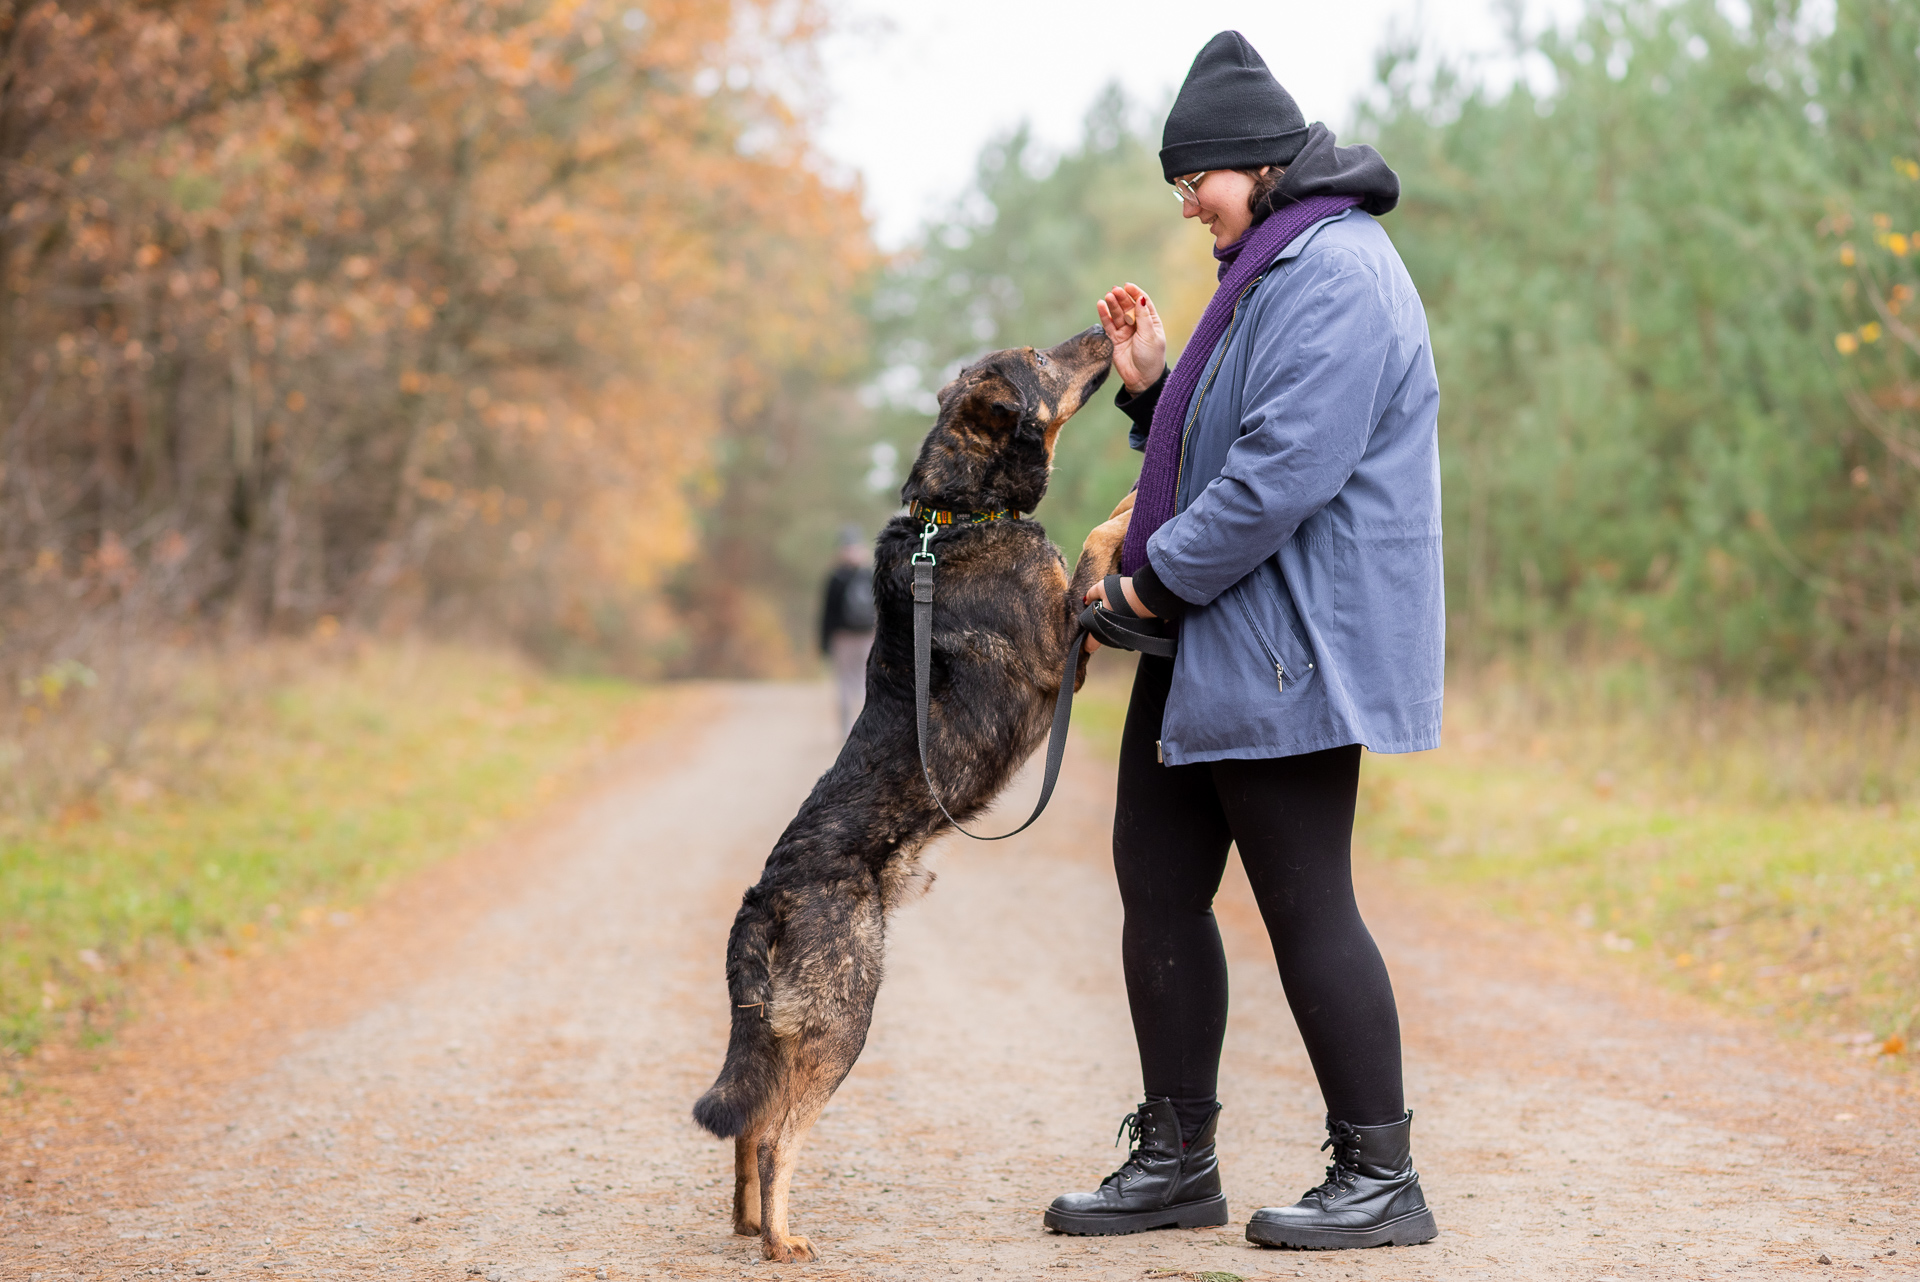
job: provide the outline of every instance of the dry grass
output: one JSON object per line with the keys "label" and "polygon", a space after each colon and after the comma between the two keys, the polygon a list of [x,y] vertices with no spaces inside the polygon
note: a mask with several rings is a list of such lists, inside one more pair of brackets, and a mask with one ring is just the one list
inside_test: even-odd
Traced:
{"label": "dry grass", "polygon": [[1448,673],[1448,743],[1482,749],[1488,736],[1533,759],[1546,759],[1664,795],[1766,809],[1802,802],[1891,807],[1920,799],[1920,691],[1861,697],[1845,702],[1807,698],[1789,700],[1717,693],[1709,683],[1686,681],[1633,663],[1606,667],[1566,662]]}
{"label": "dry grass", "polygon": [[64,796],[54,808],[11,807],[0,835],[0,1037],[15,1055],[62,1031],[86,1040],[108,1036],[120,1015],[125,987],[144,967],[260,945],[351,909],[392,878],[478,838],[550,795],[560,779],[598,746],[630,732],[645,701],[633,686],[548,677],[503,654],[420,644],[336,642],[255,647],[233,654],[177,652],[154,655],[142,678],[152,696],[124,746],[87,753],[88,732],[125,714],[87,705],[100,686],[69,692],[35,727],[59,754],[13,796]]}

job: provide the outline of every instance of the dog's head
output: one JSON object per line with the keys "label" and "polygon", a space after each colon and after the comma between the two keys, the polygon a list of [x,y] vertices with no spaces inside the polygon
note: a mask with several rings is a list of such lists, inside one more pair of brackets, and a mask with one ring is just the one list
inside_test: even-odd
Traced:
{"label": "dog's head", "polygon": [[938,394],[939,414],[902,489],[902,500],[958,510],[1012,509],[1031,513],[1044,496],[1058,432],[1103,383],[1112,359],[1112,344],[1097,326],[1047,349],[1019,348],[990,353],[965,368]]}

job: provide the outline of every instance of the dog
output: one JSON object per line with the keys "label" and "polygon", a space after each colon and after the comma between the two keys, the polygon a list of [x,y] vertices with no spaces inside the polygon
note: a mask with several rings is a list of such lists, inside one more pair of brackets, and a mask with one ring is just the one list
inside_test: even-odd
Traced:
{"label": "dog", "polygon": [[[922,773],[916,731],[910,559],[922,549],[926,518],[894,517],[876,540],[876,640],[869,659],[867,701],[841,752],[774,846],[759,882],[746,891],[728,939],[725,967],[733,1021],[723,1068],[692,1111],[701,1127],[735,1141],[734,1232],[761,1238],[765,1258],[783,1262],[817,1258],[809,1238],[788,1233],[790,1183],[800,1145],[862,1051],[882,977],[885,929],[890,912],[929,887],[933,874],[919,865],[923,847],[949,826]],[[1031,514],[1045,494],[1058,432],[1101,385],[1111,364],[1111,342],[1097,326],[1045,350],[1026,348],[995,352],[966,367],[938,395],[938,414],[901,492],[912,510],[961,514],[930,543],[937,562],[932,651],[929,757],[941,802],[963,825],[992,801],[1048,732],[1084,592],[1117,568],[1132,497],[1088,537],[1073,575]],[[1075,669],[1076,690],[1086,674],[1084,650]]]}

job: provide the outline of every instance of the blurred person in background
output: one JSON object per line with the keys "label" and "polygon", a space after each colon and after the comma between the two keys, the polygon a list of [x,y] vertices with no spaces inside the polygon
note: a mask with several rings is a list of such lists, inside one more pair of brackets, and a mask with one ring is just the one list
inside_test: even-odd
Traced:
{"label": "blurred person in background", "polygon": [[864,705],[867,658],[873,643],[877,619],[873,590],[871,558],[864,532],[856,525],[846,525],[840,531],[836,563],[825,584],[820,633],[821,653],[830,659],[834,670],[842,736],[846,737]]}
{"label": "blurred person in background", "polygon": [[[1338,147],[1324,124],[1307,124],[1298,106],[1239,32],[1220,32],[1198,55],[1165,123],[1160,162],[1186,217],[1211,233],[1221,283],[1174,370],[1167,369],[1165,331],[1150,298],[1128,283],[1097,302],[1142,463],[1114,601],[1101,586],[1088,595],[1125,614],[1178,620],[1177,655],[1140,658],[1121,744],[1113,850],[1123,907],[1122,964],[1142,1067],[1145,1101],[1127,1119],[1135,1151],[1096,1191],[1064,1194],[1045,1213],[1050,1228],[1086,1235],[1223,1224],[1229,1220],[1215,1155],[1216,1086],[1228,1005],[1226,958],[1212,908],[1231,845],[1237,848],[1272,942],[1283,986],[1326,1102],[1327,1179],[1294,1204],[1254,1211],[1246,1235],[1262,1245],[1316,1248],[1415,1244],[1437,1234],[1412,1164],[1396,1004],[1387,969],[1355,903],[1349,856],[1362,749],[1409,753],[1439,746],[1444,637],[1437,432],[1438,390],[1423,305],[1393,245],[1375,218],[1397,204],[1399,179],[1371,147]],[[1290,1123],[1256,1117],[1258,1130]]]}

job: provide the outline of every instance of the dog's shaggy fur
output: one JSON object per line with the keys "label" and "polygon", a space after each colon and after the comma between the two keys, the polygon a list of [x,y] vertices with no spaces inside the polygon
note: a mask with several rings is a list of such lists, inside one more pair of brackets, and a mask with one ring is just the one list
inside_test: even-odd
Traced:
{"label": "dog's shaggy fur", "polygon": [[[746,891],[727,946],[727,978],[734,1018],[725,1063],[713,1087],[693,1107],[701,1126],[736,1141],[735,1232],[762,1237],[765,1257],[780,1261],[813,1259],[811,1242],[788,1232],[788,1188],[800,1144],[863,1048],[881,977],[888,913],[932,882],[918,862],[924,845],[948,827],[923,778],[916,744],[910,556],[919,548],[922,523],[900,515],[883,530],[876,547],[877,637],[868,668],[867,702],[835,764],[825,773],[773,849],[759,883]],[[980,813],[1047,734],[1083,592],[1116,568],[1131,502],[1089,536],[1072,580],[1040,524],[1006,519],[945,529],[933,544],[938,559],[932,651],[930,759],[942,800],[961,823]],[[963,371],[939,395],[940,412],[903,489],[903,499],[954,511],[1034,510],[1045,493],[1057,432],[1105,379],[1112,346],[1096,327],[1043,351],[1027,348],[993,353]]]}

